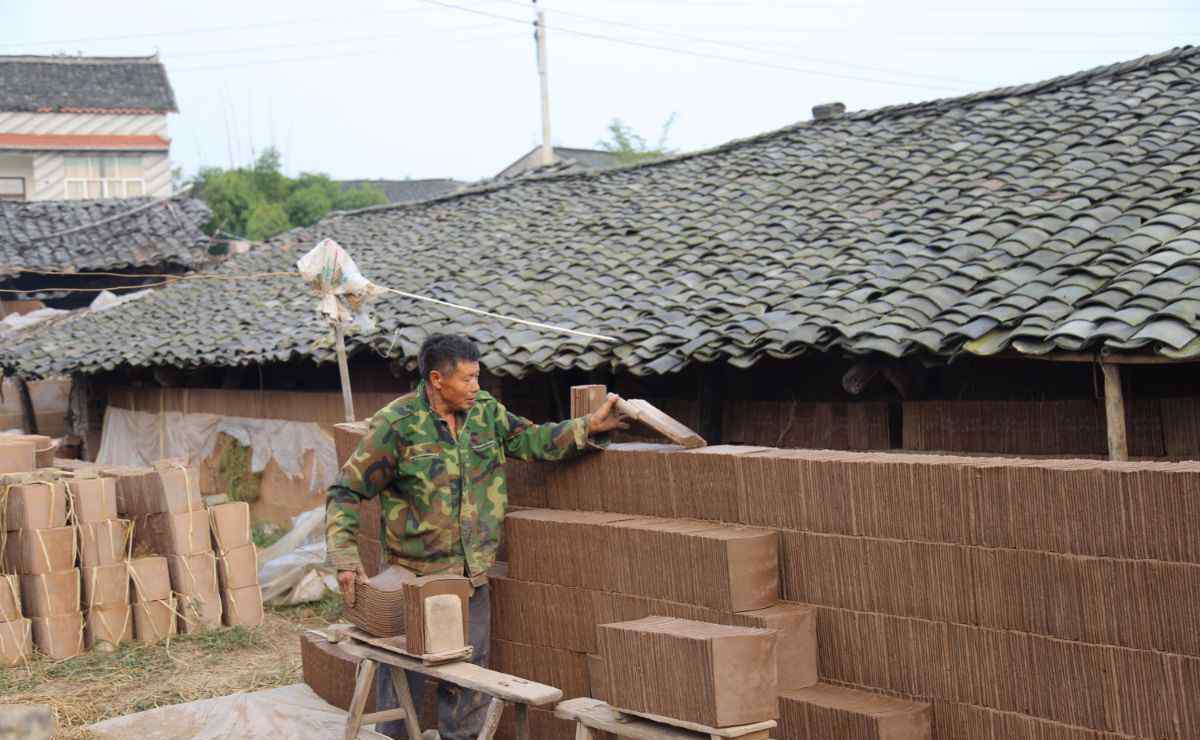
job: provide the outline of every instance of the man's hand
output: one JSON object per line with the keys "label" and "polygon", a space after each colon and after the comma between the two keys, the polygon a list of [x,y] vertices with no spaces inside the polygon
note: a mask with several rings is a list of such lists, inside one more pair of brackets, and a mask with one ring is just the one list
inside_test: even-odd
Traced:
{"label": "man's hand", "polygon": [[618,429],[625,429],[629,426],[615,408],[617,401],[620,400],[617,394],[609,393],[604,404],[591,414],[588,419],[588,435],[598,434]]}
{"label": "man's hand", "polygon": [[346,606],[353,607],[355,602],[355,585],[359,582],[366,582],[367,578],[365,571],[360,565],[356,570],[347,570],[339,571],[337,577],[338,582],[341,593]]}

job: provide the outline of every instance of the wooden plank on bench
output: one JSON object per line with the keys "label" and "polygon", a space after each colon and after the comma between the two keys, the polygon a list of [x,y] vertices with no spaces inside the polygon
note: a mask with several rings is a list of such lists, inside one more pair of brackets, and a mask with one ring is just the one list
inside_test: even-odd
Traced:
{"label": "wooden plank on bench", "polygon": [[769,721],[730,728],[714,728],[688,723],[693,729],[677,726],[680,721],[666,718],[650,719],[615,709],[606,703],[592,698],[580,697],[559,703],[555,709],[555,715],[561,719],[578,722],[584,726],[613,733],[623,738],[634,740],[708,740],[712,738],[765,738],[776,725],[775,721]]}
{"label": "wooden plank on bench", "polygon": [[348,640],[338,643],[340,649],[355,657],[374,661],[424,675],[468,689],[478,691],[511,703],[541,706],[562,700],[562,693],[560,689],[484,668],[475,664],[463,661],[438,665],[426,665],[420,660]]}

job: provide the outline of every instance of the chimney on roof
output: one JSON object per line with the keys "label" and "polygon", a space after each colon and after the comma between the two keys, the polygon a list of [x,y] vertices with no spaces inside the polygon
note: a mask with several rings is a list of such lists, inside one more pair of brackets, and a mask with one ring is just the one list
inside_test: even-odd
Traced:
{"label": "chimney on roof", "polygon": [[817,105],[812,108],[813,115],[813,119],[818,121],[831,119],[845,112],[846,106],[840,102],[834,102],[830,103]]}

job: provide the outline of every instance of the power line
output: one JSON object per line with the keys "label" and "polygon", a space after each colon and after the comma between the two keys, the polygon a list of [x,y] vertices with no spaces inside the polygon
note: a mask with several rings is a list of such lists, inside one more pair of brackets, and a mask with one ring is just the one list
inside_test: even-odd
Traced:
{"label": "power line", "polygon": [[[247,60],[225,64],[176,67],[173,71],[202,71],[228,69],[269,64],[285,64],[297,62],[322,61],[333,59],[403,53],[404,49],[390,45],[383,48],[362,49],[343,53],[310,55],[298,57],[275,57]],[[523,37],[510,30],[502,33],[492,35],[471,37],[461,40],[475,43],[498,40],[516,40]]]}
{"label": "power line", "polygon": [[[64,44],[87,43],[155,38],[174,36],[212,33],[233,30],[245,30],[261,28],[274,28],[286,25],[299,25],[346,20],[345,15],[267,21],[258,23],[215,26],[159,32],[90,37],[10,44],[0,44],[0,48],[21,48],[35,46],[50,46]],[[425,10],[422,6],[401,9],[372,11],[359,15],[384,15],[405,14]]]}
{"label": "power line", "polygon": [[[937,89],[962,94],[964,90],[946,86],[894,80],[889,80],[800,68],[791,66],[730,56],[698,52],[577,30],[555,25],[547,25],[547,28],[571,35],[605,41],[622,45],[667,52],[681,55],[797,73],[841,79],[923,89]],[[438,0],[416,0],[422,3],[509,21],[526,25],[528,21],[481,10],[460,6]]]}
{"label": "power line", "polygon": [[[722,41],[661,29],[661,27],[648,26],[613,20],[552,8],[545,8],[549,12],[604,24],[672,37],[759,54],[783,56],[779,53],[760,48]],[[834,64],[842,67],[867,71],[891,73],[891,69],[858,64],[816,57],[801,56],[788,53],[788,57],[798,60],[826,64]],[[931,79],[984,88],[986,84],[950,77],[907,72],[906,77]],[[524,7],[525,3],[520,0],[494,0]]]}
{"label": "power line", "polygon": [[[361,41],[378,41],[408,37],[412,35],[412,31],[402,34],[376,34],[336,38],[325,38],[253,47],[246,46],[177,53],[170,54],[171,59],[200,57],[294,48],[312,47],[320,45],[328,46]],[[497,28],[500,24],[493,22],[482,24],[436,30],[448,30],[456,33]]]}

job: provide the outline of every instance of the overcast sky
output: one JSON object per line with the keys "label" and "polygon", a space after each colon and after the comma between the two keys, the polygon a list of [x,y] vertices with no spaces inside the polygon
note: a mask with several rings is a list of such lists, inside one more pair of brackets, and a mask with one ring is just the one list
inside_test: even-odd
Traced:
{"label": "overcast sky", "polygon": [[[530,1],[514,0],[345,0],[335,3],[300,0],[120,0],[114,4],[47,0],[0,0],[0,54],[51,53],[162,55],[182,112],[171,117],[172,157],[188,174],[205,165],[243,164],[269,144],[281,149],[288,172],[323,171],[339,178],[473,178],[491,176],[541,141],[540,115]],[[1153,6],[1138,9],[1136,0],[940,0],[740,0],[541,0],[547,17],[553,142],[558,146],[593,147],[613,117],[620,117],[652,140],[671,113],[678,114],[668,143],[681,151],[704,148],[808,119],[814,104],[841,100],[852,110],[937,98],[1043,79],[1200,41],[1200,3],[1196,0],[1141,0]]]}

